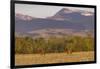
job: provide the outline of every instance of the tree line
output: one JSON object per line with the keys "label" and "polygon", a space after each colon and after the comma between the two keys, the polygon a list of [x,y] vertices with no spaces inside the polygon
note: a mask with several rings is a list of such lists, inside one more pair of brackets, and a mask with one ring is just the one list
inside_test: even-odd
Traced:
{"label": "tree line", "polygon": [[58,53],[65,52],[70,53],[74,52],[87,51],[93,51],[94,49],[94,38],[90,36],[85,37],[77,36],[69,36],[65,37],[58,37],[60,38],[56,37],[43,38],[41,37],[36,38],[28,37],[15,37],[15,53],[18,54],[35,54],[40,53],[40,54],[44,53],[42,54],[49,53]]}

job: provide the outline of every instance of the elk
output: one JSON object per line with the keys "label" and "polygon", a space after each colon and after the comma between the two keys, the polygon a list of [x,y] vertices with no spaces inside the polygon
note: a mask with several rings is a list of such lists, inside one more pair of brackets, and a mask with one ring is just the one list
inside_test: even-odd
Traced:
{"label": "elk", "polygon": [[65,52],[68,54],[72,54],[72,50],[67,48],[66,47]]}
{"label": "elk", "polygon": [[66,43],[65,47],[66,45],[65,52],[67,52],[67,54],[72,54],[73,50],[72,52],[72,47],[73,41],[71,40],[67,40],[65,41]]}
{"label": "elk", "polygon": [[45,52],[43,48],[38,48],[38,50],[37,50],[39,54],[44,55],[45,55]]}

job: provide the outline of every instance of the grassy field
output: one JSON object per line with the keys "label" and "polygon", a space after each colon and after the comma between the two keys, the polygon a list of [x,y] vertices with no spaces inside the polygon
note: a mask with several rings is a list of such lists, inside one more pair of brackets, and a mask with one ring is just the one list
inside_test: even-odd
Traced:
{"label": "grassy field", "polygon": [[16,54],[15,57],[15,65],[26,65],[39,64],[44,64],[57,63],[71,62],[76,62],[89,61],[94,61],[94,52],[92,51],[88,52],[75,52],[71,54],[63,53],[57,53],[43,54],[45,55],[41,54]]}

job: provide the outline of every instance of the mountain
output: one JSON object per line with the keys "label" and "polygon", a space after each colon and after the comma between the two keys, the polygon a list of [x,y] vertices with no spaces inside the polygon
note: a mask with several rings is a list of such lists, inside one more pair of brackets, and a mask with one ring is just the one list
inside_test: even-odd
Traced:
{"label": "mountain", "polygon": [[[47,28],[48,30],[49,28],[48,32],[49,31],[48,33],[46,31],[46,35],[47,34],[49,33],[50,36],[50,33],[52,34],[52,30],[51,32],[50,30],[51,29],[58,34],[60,33],[56,32],[58,30],[56,29],[61,30],[62,28],[61,34],[66,34],[66,33],[68,34],[69,32],[73,32],[69,34],[71,34],[74,33],[72,34],[78,33],[82,31],[86,31],[84,30],[90,31],[94,31],[94,13],[92,12],[80,10],[73,10],[64,8],[59,11],[53,16],[42,19],[43,18],[37,18],[26,15],[21,14],[17,13],[16,12],[15,19],[15,32],[22,34],[31,35],[40,35],[40,33],[35,33],[37,32],[35,31],[40,32],[44,30],[47,31]],[[70,31],[67,30],[71,29],[70,30]],[[63,31],[64,29],[64,33]],[[42,34],[44,34],[43,32]],[[30,32],[32,33],[29,33]]]}
{"label": "mountain", "polygon": [[58,20],[62,20],[63,21],[64,20],[74,22],[78,22],[87,21],[87,23],[91,21],[91,23],[94,19],[94,13],[92,12],[79,10],[74,10],[63,8],[63,9],[59,11],[53,16],[52,17],[48,17],[48,19]]}
{"label": "mountain", "polygon": [[33,17],[26,15],[18,13],[17,14],[16,12],[15,17],[16,22],[18,20],[22,20],[29,21],[33,19]]}

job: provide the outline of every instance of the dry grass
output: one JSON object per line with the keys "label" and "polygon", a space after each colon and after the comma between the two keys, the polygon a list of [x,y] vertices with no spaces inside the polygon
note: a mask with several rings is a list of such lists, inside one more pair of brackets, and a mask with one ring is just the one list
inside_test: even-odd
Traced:
{"label": "dry grass", "polygon": [[94,61],[94,52],[93,51],[91,52],[75,52],[71,54],[63,53],[53,53],[42,55],[44,54],[19,54],[21,55],[17,54],[15,56],[15,64],[18,65],[26,65],[39,64],[44,64],[57,63],[71,62],[76,62],[89,61]]}

